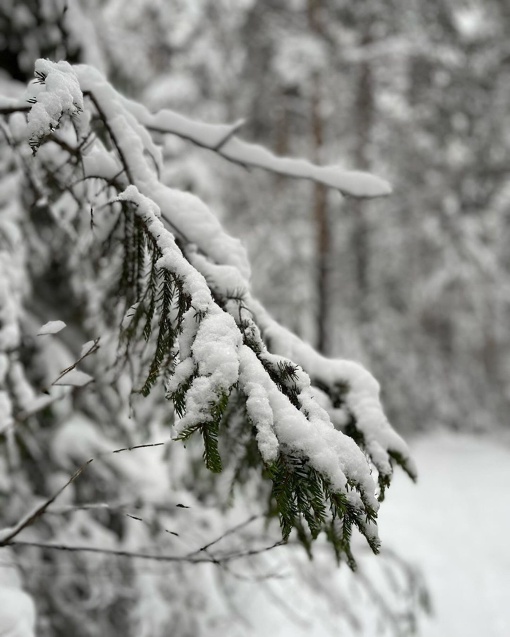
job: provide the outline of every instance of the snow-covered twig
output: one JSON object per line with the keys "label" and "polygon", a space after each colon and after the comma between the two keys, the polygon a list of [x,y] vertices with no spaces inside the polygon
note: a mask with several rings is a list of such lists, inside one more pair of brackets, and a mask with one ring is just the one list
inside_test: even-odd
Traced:
{"label": "snow-covered twig", "polygon": [[294,158],[278,156],[262,146],[246,142],[237,137],[235,133],[240,126],[239,122],[229,125],[215,125],[198,122],[169,110],[163,110],[153,114],[139,104],[123,99],[124,102],[142,124],[152,131],[163,134],[174,134],[215,152],[230,161],[245,167],[260,168],[281,175],[292,178],[308,179],[335,189],[348,196],[368,198],[390,195],[392,189],[387,181],[366,172],[345,170],[336,165],[320,166],[306,160]]}

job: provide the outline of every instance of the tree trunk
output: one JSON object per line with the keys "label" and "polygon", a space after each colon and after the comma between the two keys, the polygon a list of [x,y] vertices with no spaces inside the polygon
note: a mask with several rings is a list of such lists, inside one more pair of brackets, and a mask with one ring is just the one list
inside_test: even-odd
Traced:
{"label": "tree trunk", "polygon": [[[356,200],[350,205],[354,215],[353,222],[351,240],[354,256],[356,293],[355,291],[356,318],[359,324],[363,326],[371,321],[369,300],[370,294],[370,232],[367,207],[368,202],[360,200]],[[362,59],[360,63],[357,82],[355,87],[354,124],[356,137],[354,162],[357,170],[370,170],[370,164],[369,151],[374,112],[374,92],[372,72],[370,61]],[[368,27],[361,41],[362,46],[367,46],[372,42]]]}
{"label": "tree trunk", "polygon": [[[313,194],[313,218],[316,235],[316,247],[315,280],[317,293],[316,338],[316,347],[322,353],[327,353],[329,345],[330,284],[329,286],[330,274],[331,231],[328,215],[326,188],[320,184],[315,184]],[[313,79],[313,93],[311,103],[311,123],[314,161],[321,163],[321,150],[324,140],[324,124],[321,111],[322,79],[320,73],[316,73]],[[320,19],[320,8],[321,0],[308,0],[308,18],[311,31],[318,35],[322,34]]]}

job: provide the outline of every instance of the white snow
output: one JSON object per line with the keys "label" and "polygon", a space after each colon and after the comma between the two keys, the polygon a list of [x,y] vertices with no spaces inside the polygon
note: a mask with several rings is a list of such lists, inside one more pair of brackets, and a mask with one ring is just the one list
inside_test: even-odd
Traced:
{"label": "white snow", "polygon": [[120,170],[120,166],[114,155],[105,148],[99,140],[96,140],[82,159],[83,165],[84,176],[89,177],[100,177],[106,180],[113,180]]}
{"label": "white snow", "polygon": [[217,387],[226,390],[237,382],[239,373],[238,351],[242,344],[242,338],[233,318],[224,312],[206,316],[201,322],[192,346],[192,352],[195,359],[198,363],[198,370],[200,375],[205,375],[217,378]]}
{"label": "white snow", "polygon": [[242,343],[242,338],[233,318],[219,309],[215,312],[208,314],[199,324],[196,336],[191,347],[193,359],[198,368],[199,376],[193,380],[192,384],[186,395],[186,414],[175,424],[175,430],[178,434],[190,426],[202,422],[207,422],[211,420],[210,409],[211,402],[216,402],[225,394],[229,394],[232,386],[237,382],[239,375],[239,362],[238,351]]}
{"label": "white snow", "polygon": [[347,385],[348,390],[345,395],[346,406],[356,417],[357,427],[364,436],[366,447],[378,471],[386,475],[392,474],[389,452],[394,451],[402,455],[406,460],[407,467],[411,474],[416,475],[417,471],[406,444],[390,425],[384,413],[379,397],[379,384],[371,374],[358,363],[346,360],[327,359],[307,344],[271,318],[263,306],[252,297],[248,297],[247,304],[254,314],[256,322],[261,328],[264,338],[269,344],[269,349],[273,352],[289,359],[301,366],[313,380],[333,389],[340,384]]}
{"label": "white snow", "polygon": [[383,179],[362,171],[349,171],[336,166],[318,166],[306,160],[286,157],[278,157],[262,146],[245,142],[234,136],[222,149],[220,153],[228,159],[239,162],[245,165],[253,166],[291,177],[310,179],[330,187],[337,189],[345,195],[356,197],[370,198],[389,195],[392,191],[390,184]]}
{"label": "white snow", "polygon": [[51,442],[51,454],[53,460],[63,467],[74,466],[77,462],[81,464],[91,458],[97,457],[100,453],[110,451],[115,448],[113,443],[104,436],[100,432],[93,422],[81,414],[75,412],[66,422],[62,424]]}
{"label": "white snow", "polygon": [[59,332],[66,327],[66,323],[60,320],[56,320],[54,321],[50,321],[45,324],[38,329],[37,335],[51,335],[55,334]]}
{"label": "white snow", "polygon": [[192,358],[188,356],[178,363],[173,374],[169,379],[166,386],[166,392],[169,394],[174,393],[182,383],[186,382],[194,373],[195,364]]}
{"label": "white snow", "polygon": [[26,109],[26,102],[23,100],[16,97],[13,97],[2,94],[0,97],[0,109]]}
{"label": "white snow", "polygon": [[65,114],[73,117],[79,130],[84,122],[80,115],[83,110],[83,97],[78,80],[72,66],[64,61],[55,63],[45,59],[38,59],[35,63],[35,72],[46,77],[43,83],[32,83],[28,88],[26,96],[36,100],[28,115],[28,125],[27,132],[30,139],[35,142],[39,141],[60,126],[61,117]]}
{"label": "white snow", "polygon": [[[241,366],[240,383],[244,393],[252,397],[255,389],[255,398],[260,401],[261,396],[265,396],[264,409],[268,403],[273,411],[273,422],[274,432],[279,443],[292,452],[309,459],[311,465],[328,479],[333,489],[341,493],[347,493],[347,477],[360,485],[364,500],[377,512],[378,503],[375,497],[375,486],[365,457],[353,440],[334,429],[326,413],[308,394],[309,388],[302,391],[303,408],[308,412],[307,416],[296,408],[276,387],[253,351],[244,345],[241,350],[240,360]],[[263,441],[266,454],[271,457],[275,454],[274,439],[271,435],[271,423],[266,416],[262,429],[257,433]],[[358,500],[357,505],[362,505]]]}
{"label": "white snow", "polygon": [[[299,376],[300,399],[302,406],[301,412],[277,389],[255,354],[246,346],[242,345],[241,335],[233,318],[215,304],[205,279],[183,256],[172,235],[161,222],[159,206],[131,184],[118,198],[136,204],[136,212],[144,221],[162,253],[157,265],[175,274],[182,280],[185,290],[191,295],[191,307],[184,316],[182,332],[179,339],[180,361],[175,370],[175,376],[166,387],[170,394],[179,387],[179,381],[189,378],[196,369],[199,375],[194,379],[186,395],[186,413],[175,425],[174,431],[178,435],[192,425],[211,421],[210,407],[240,379],[242,389],[249,399],[250,416],[258,414],[263,418],[257,428],[257,437],[264,460],[270,462],[276,458],[280,443],[295,453],[308,458],[312,466],[327,478],[334,490],[347,495],[349,479],[359,486],[364,502],[377,511],[378,503],[375,497],[375,485],[366,459],[353,440],[334,428],[326,411],[314,400],[308,376],[302,371]],[[358,493],[348,492],[353,504],[360,509],[364,507]],[[376,528],[367,527],[367,533],[376,538]],[[195,314],[199,311],[206,314],[199,322]],[[268,408],[273,412],[270,418]]]}
{"label": "white snow", "polygon": [[0,586],[0,637],[35,637],[35,609],[33,601],[25,592],[20,589]]}
{"label": "white snow", "polygon": [[[257,428],[257,440],[264,459],[268,463],[276,458],[280,448],[307,459],[329,482],[333,490],[345,494],[360,513],[365,506],[378,510],[375,486],[366,457],[352,439],[333,427],[329,414],[316,398],[307,373],[298,369],[296,383],[299,403],[296,408],[277,387],[254,352],[243,344],[235,309],[230,314],[222,310],[213,299],[210,289],[243,294],[271,350],[260,355],[275,363],[283,356],[297,363],[317,381],[326,386],[347,385],[346,409],[354,415],[371,457],[380,473],[391,474],[390,452],[397,452],[408,458],[408,448],[387,422],[379,400],[379,386],[370,374],[356,363],[328,360],[274,322],[260,305],[248,296],[250,271],[246,253],[240,242],[226,234],[216,217],[203,202],[193,195],[166,187],[158,180],[162,157],[145,126],[154,129],[158,126],[207,146],[236,161],[291,176],[315,180],[354,196],[379,196],[390,192],[390,186],[379,178],[330,166],[320,167],[304,160],[278,157],[261,147],[243,142],[234,136],[240,123],[221,127],[200,124],[166,111],[153,116],[144,108],[119,95],[98,71],[85,66],[70,67],[40,60],[36,69],[47,76],[43,84],[32,87],[37,101],[29,118],[33,138],[45,135],[55,127],[63,113],[75,114],[80,110],[82,92],[88,96],[107,125],[115,150],[112,155],[99,146],[88,154],[86,173],[111,178],[117,166],[122,167],[129,185],[117,200],[131,202],[162,254],[156,266],[170,272],[178,279],[191,299],[191,308],[184,314],[179,342],[179,361],[174,380],[167,385],[170,393],[177,388],[176,382],[194,378],[186,395],[186,413],[176,426],[177,433],[190,425],[208,422],[212,405],[238,382],[248,398],[248,410]],[[82,386],[94,379],[74,368],[55,384]],[[176,243],[180,238],[190,247],[185,257]],[[367,526],[367,534],[376,537],[375,526]],[[359,491],[349,490],[353,482]]]}
{"label": "white snow", "polygon": [[174,274],[182,280],[185,291],[191,296],[194,311],[206,311],[213,303],[210,291],[204,278],[183,256],[175,241],[174,236],[166,229],[161,220],[161,212],[159,206],[152,200],[140,192],[134,185],[130,185],[125,191],[118,196],[119,200],[133,203],[137,206],[136,211],[146,224],[148,230],[152,235],[161,251],[162,255],[157,264],[158,268],[166,269]]}
{"label": "white snow", "polygon": [[204,256],[195,250],[191,249],[186,251],[186,256],[190,261],[205,278],[214,291],[224,296],[232,295],[232,293],[241,294],[245,294],[248,290],[248,282],[246,279],[236,267],[229,265],[221,265],[213,263]]}
{"label": "white snow", "polygon": [[[191,296],[191,306],[184,315],[179,342],[180,363],[176,367],[174,378],[167,384],[167,391],[171,393],[197,369],[199,376],[193,380],[186,396],[186,415],[176,423],[175,430],[177,434],[192,425],[210,420],[210,404],[215,402],[237,382],[239,370],[238,351],[242,341],[240,333],[233,318],[214,303],[210,290],[204,278],[183,256],[176,244],[173,236],[164,226],[160,219],[161,213],[156,203],[138,191],[132,184],[118,198],[123,201],[130,201],[136,205],[136,212],[144,221],[148,230],[154,238],[162,253],[157,265],[176,275],[182,282],[184,290]],[[200,322],[197,317],[198,312],[206,314]]]}
{"label": "white snow", "polygon": [[510,479],[510,441],[445,433],[438,433],[418,440],[413,447],[413,453],[420,468],[420,479],[415,486],[398,475],[381,510],[379,523],[382,542],[423,568],[431,592],[435,615],[423,625],[423,637],[508,637],[510,630],[510,544],[510,500],[508,494]]}
{"label": "white snow", "polygon": [[322,72],[328,65],[328,55],[327,46],[323,39],[310,30],[310,32],[288,33],[285,38],[278,38],[275,58],[273,64],[281,84],[285,86],[301,86],[305,91],[311,87],[314,74]]}
{"label": "white snow", "polygon": [[273,413],[268,396],[262,385],[247,380],[244,384],[243,388],[247,397],[246,406],[248,416],[255,425],[257,432],[256,439],[260,452],[265,463],[270,464],[278,459],[279,443],[274,431],[274,422]]}
{"label": "white snow", "polygon": [[95,342],[96,341],[88,341],[82,345],[80,353],[80,358],[82,358],[86,355],[94,348]]}
{"label": "white snow", "polygon": [[[355,196],[376,196],[390,192],[388,184],[371,175],[343,171],[334,167],[318,167],[306,161],[279,157],[260,147],[242,142],[233,136],[238,124],[220,128],[194,122],[164,110],[156,116],[118,94],[97,70],[78,65],[74,71],[82,90],[91,96],[101,115],[105,118],[131,184],[118,199],[133,202],[162,252],[158,267],[167,269],[180,279],[192,300],[192,306],[185,316],[179,341],[181,362],[177,366],[177,378],[187,378],[197,370],[200,377],[194,379],[187,397],[187,413],[180,427],[205,415],[207,406],[230,387],[230,377],[235,378],[239,363],[237,356],[239,333],[232,319],[214,304],[204,273],[210,279],[209,284],[224,291],[240,291],[244,294],[248,290],[249,267],[245,251],[239,242],[226,234],[216,218],[203,202],[191,194],[167,188],[158,179],[159,152],[144,127],[157,124],[209,147],[221,147],[221,152],[239,161],[297,177],[315,179]],[[250,304],[274,352],[297,362],[317,380],[330,385],[344,383],[348,384],[347,407],[356,417],[359,429],[365,437],[366,447],[380,472],[391,474],[388,451],[394,451],[408,457],[406,445],[389,425],[381,408],[377,383],[361,366],[344,361],[331,361],[319,356],[308,346],[276,325],[253,300]],[[368,464],[354,443],[333,428],[328,414],[315,400],[307,374],[303,374],[300,387],[301,415],[296,421],[296,409],[282,404],[278,390],[268,392],[277,437],[297,451],[313,456],[312,464],[330,478],[334,487],[344,492],[347,477],[360,485],[365,497],[373,501],[373,480],[368,476]],[[199,330],[197,313],[209,315],[224,326],[225,332],[235,345],[233,351],[226,352],[223,339],[223,371],[215,373],[205,359],[205,345],[192,349]],[[275,439],[266,413],[258,434],[266,459],[275,455]],[[246,384],[257,398],[250,401],[251,409],[264,404],[256,365],[245,366],[245,376],[256,372],[255,388]],[[177,247],[172,232],[199,249],[190,251],[190,263]],[[304,433],[296,422],[306,428],[313,421],[313,436]],[[52,79],[58,93],[62,79]],[[211,360],[218,360],[220,347],[217,343],[217,349]],[[111,174],[112,166],[107,162],[106,171]],[[163,220],[168,223],[172,233],[166,229]],[[232,359],[227,365],[224,360],[232,355]],[[335,452],[325,448],[332,444]],[[56,69],[47,67],[48,74]]]}
{"label": "white snow", "polygon": [[12,394],[18,406],[25,410],[33,401],[35,397],[35,392],[33,388],[26,378],[24,368],[19,361],[14,360],[11,363],[8,375],[12,389]]}
{"label": "white snow", "polygon": [[22,590],[21,579],[16,563],[16,557],[11,549],[4,547],[0,553],[0,637],[35,637],[35,608],[32,598]]}
{"label": "white snow", "polygon": [[[137,108],[137,115],[145,124],[147,119],[150,121],[150,128],[158,128],[165,131],[176,132],[180,136],[189,139],[194,142],[209,148],[216,148],[231,137],[243,124],[245,120],[240,120],[232,124],[223,124],[213,125],[196,121],[169,110],[163,110],[154,115],[150,114],[146,109],[142,110]],[[135,105],[131,102],[130,107],[134,110]],[[136,107],[140,107],[137,103]]]}

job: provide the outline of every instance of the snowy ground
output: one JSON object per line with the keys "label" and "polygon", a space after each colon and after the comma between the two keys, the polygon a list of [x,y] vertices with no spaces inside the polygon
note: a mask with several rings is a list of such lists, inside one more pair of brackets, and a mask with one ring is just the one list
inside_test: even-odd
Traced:
{"label": "snowy ground", "polygon": [[392,544],[404,556],[422,565],[433,597],[436,617],[424,623],[422,632],[425,637],[508,637],[510,633],[510,446],[481,437],[437,434],[415,442],[414,451],[420,470],[420,480],[416,488],[402,477],[396,483],[381,515],[380,527],[382,540]]}
{"label": "snowy ground", "polygon": [[[474,436],[438,433],[415,441],[413,448],[420,472],[419,485],[414,485],[402,475],[398,475],[382,508],[380,523],[380,532],[383,543],[395,549],[404,557],[422,567],[433,599],[434,617],[422,621],[420,634],[426,637],[506,637],[510,634],[510,445]],[[352,633],[340,619],[341,608],[335,608],[334,599],[324,603],[319,596],[303,594],[307,587],[299,584],[293,576],[271,585],[275,595],[271,609],[256,595],[252,599],[253,634],[271,634],[275,637],[340,634],[344,636]],[[379,637],[382,632],[372,629],[361,634],[367,637]],[[291,620],[292,614],[300,618],[296,625]]]}

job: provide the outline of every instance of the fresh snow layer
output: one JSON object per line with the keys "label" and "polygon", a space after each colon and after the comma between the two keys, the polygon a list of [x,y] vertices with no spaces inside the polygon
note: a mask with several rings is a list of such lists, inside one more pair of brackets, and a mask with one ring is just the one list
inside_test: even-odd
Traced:
{"label": "fresh snow layer", "polygon": [[[226,234],[218,220],[205,204],[192,194],[171,189],[159,182],[161,155],[146,128],[151,117],[145,109],[120,96],[98,71],[86,66],[71,67],[64,63],[55,64],[40,59],[36,65],[42,84],[32,87],[36,101],[29,117],[33,137],[39,139],[57,127],[62,114],[76,115],[82,111],[82,92],[88,96],[107,125],[121,168],[130,184],[117,200],[131,202],[162,253],[156,267],[169,271],[182,282],[183,289],[191,297],[191,308],[184,314],[179,342],[180,361],[168,388],[170,394],[178,387],[174,382],[192,380],[186,395],[186,412],[176,426],[176,433],[210,420],[210,406],[227,394],[239,379],[249,402],[251,417],[259,418],[257,437],[264,460],[269,463],[276,459],[279,445],[304,458],[328,480],[334,490],[348,495],[352,505],[361,512],[365,506],[378,510],[374,482],[365,456],[353,441],[334,428],[327,412],[316,400],[307,373],[299,372],[298,405],[294,406],[278,389],[255,354],[242,344],[242,338],[234,318],[215,303],[205,277],[214,273],[212,287],[219,286],[226,291],[231,285],[247,293],[250,271],[246,253],[240,242]],[[364,437],[365,445],[379,472],[389,475],[392,471],[388,453],[395,451],[407,458],[407,447],[386,421],[378,398],[379,388],[373,377],[360,366],[346,361],[329,361],[275,323],[246,293],[246,297],[273,352],[294,361],[324,385],[348,384],[347,405]],[[212,138],[213,128],[194,128],[203,143],[230,150],[241,161],[293,176],[314,179],[356,196],[376,196],[390,192],[386,183],[370,175],[346,172],[330,167],[317,167],[307,161],[276,157],[261,147],[245,144],[233,137],[237,125],[219,132]],[[111,155],[97,145],[100,160],[93,169],[109,180],[113,169]],[[82,387],[93,379],[74,369],[57,383]],[[178,237],[187,245],[196,244],[195,256],[186,259],[175,242]],[[158,117],[178,129],[183,127],[182,120],[164,112]],[[366,531],[374,539],[377,529],[367,526]],[[188,132],[195,125],[190,119],[186,124]],[[359,493],[348,488],[349,484],[359,489]]]}
{"label": "fresh snow layer", "polygon": [[389,195],[392,190],[390,185],[387,181],[365,172],[344,170],[337,166],[317,166],[306,160],[284,157],[278,157],[262,146],[245,142],[236,137],[234,137],[226,143],[221,152],[227,159],[260,168],[291,177],[310,179],[336,189],[346,195],[357,197],[370,198]]}
{"label": "fresh snow layer", "polygon": [[274,320],[260,303],[248,296],[247,303],[263,333],[264,340],[268,342],[270,350],[300,365],[311,377],[312,381],[333,389],[338,385],[348,385],[348,390],[345,394],[346,407],[355,416],[357,429],[363,434],[366,448],[378,471],[385,475],[391,475],[390,452],[398,453],[405,459],[407,469],[414,477],[417,473],[416,467],[405,442],[390,425],[384,413],[379,396],[380,388],[378,382],[362,365],[348,360],[328,359],[317,352],[313,348]]}
{"label": "fresh snow layer", "polygon": [[82,345],[80,353],[80,358],[82,358],[88,354],[94,347],[95,343],[95,341],[88,341]]}
{"label": "fresh snow layer", "polygon": [[379,525],[382,542],[399,552],[401,556],[422,567],[431,593],[435,616],[425,622],[422,632],[423,637],[507,637],[510,633],[510,546],[510,499],[507,491],[510,480],[510,440],[503,441],[471,435],[437,434],[420,439],[412,449],[420,470],[420,479],[415,486],[398,475],[381,510]]}
{"label": "fresh snow layer", "polygon": [[16,564],[18,560],[10,547],[4,547],[0,553],[0,637],[35,637],[35,621],[36,617],[33,599],[22,590],[22,578]]}
{"label": "fresh snow layer", "polygon": [[[336,492],[347,493],[347,477],[359,484],[364,495],[365,500],[374,510],[378,510],[378,503],[374,496],[375,486],[366,461],[362,453],[353,440],[334,429],[326,413],[320,406],[307,395],[311,388],[305,386],[300,397],[301,403],[308,413],[306,417],[303,411],[298,411],[287,398],[277,389],[254,352],[246,346],[242,346],[240,359],[241,365],[240,383],[244,392],[251,400],[251,405],[248,409],[251,416],[260,414],[264,419],[258,429],[257,440],[262,446],[265,461],[275,460],[277,452],[274,433],[280,443],[297,455],[308,458],[312,467],[326,477]],[[271,407],[274,417],[274,423],[267,418],[267,406]],[[370,531],[374,540],[377,535],[374,527]],[[352,502],[361,508],[361,502]],[[355,492],[349,492],[353,497]]]}
{"label": "fresh snow layer", "polygon": [[41,327],[37,333],[37,335],[51,335],[55,334],[59,332],[66,327],[66,323],[60,320],[50,321],[45,324]]}
{"label": "fresh snow layer", "polygon": [[29,85],[28,89],[29,97],[35,101],[28,115],[28,135],[33,142],[37,142],[59,127],[61,119],[63,115],[73,116],[79,131],[84,120],[79,116],[83,111],[83,97],[78,80],[72,66],[64,61],[56,63],[43,59],[38,59],[35,63],[35,72],[45,81],[35,82]]}
{"label": "fresh snow layer", "polygon": [[[277,458],[280,444],[309,460],[312,466],[328,479],[334,490],[346,494],[348,479],[360,487],[363,503],[356,492],[349,492],[349,497],[356,508],[362,510],[364,502],[377,511],[378,503],[375,497],[375,485],[365,458],[353,440],[334,429],[326,412],[313,398],[308,376],[301,371],[299,379],[301,411],[295,408],[277,388],[253,351],[243,344],[241,334],[232,316],[219,308],[214,302],[204,277],[183,256],[172,234],[164,227],[158,205],[132,185],[119,195],[119,200],[133,202],[137,214],[142,218],[162,253],[157,265],[177,275],[191,299],[191,307],[184,315],[179,343],[180,361],[167,385],[167,393],[172,394],[197,371],[186,394],[185,415],[175,423],[174,431],[177,436],[191,427],[211,420],[210,405],[216,403],[239,379],[241,388],[247,397],[249,413],[257,427],[257,441],[264,461],[269,464]],[[374,541],[377,535],[375,526],[367,525],[366,531]],[[197,311],[204,314],[201,321],[197,320]]]}
{"label": "fresh snow layer", "polygon": [[[106,122],[122,168],[131,184],[118,198],[134,204],[163,253],[157,265],[171,272],[181,280],[192,301],[190,310],[185,315],[179,340],[180,362],[176,370],[176,379],[185,380],[196,374],[187,393],[186,414],[177,427],[191,426],[207,413],[207,405],[217,400],[232,387],[222,373],[204,372],[204,361],[198,353],[191,350],[199,329],[197,316],[208,313],[224,324],[230,319],[227,332],[233,344],[240,337],[234,321],[214,303],[204,276],[214,273],[212,287],[218,286],[226,290],[232,286],[244,293],[247,289],[250,273],[246,252],[240,242],[226,234],[216,217],[203,202],[191,194],[166,187],[159,180],[161,155],[146,129],[153,117],[145,108],[122,97],[97,70],[84,66],[56,65],[40,59],[36,68],[46,78],[36,95],[37,102],[32,110],[48,102],[56,112],[71,112],[71,106],[81,108],[81,91],[88,96]],[[252,414],[260,407],[265,414],[268,403],[272,407],[274,432],[270,435],[269,420],[264,416],[258,435],[266,462],[275,457],[274,435],[311,460],[316,468],[327,475],[335,488],[344,492],[347,478],[360,487],[366,499],[376,508],[371,490],[373,483],[364,457],[352,442],[334,430],[327,412],[319,405],[310,389],[310,380],[304,373],[300,396],[300,410],[295,414],[257,377],[256,388],[245,383],[254,393],[250,402]],[[390,452],[397,452],[408,459],[407,447],[386,420],[378,398],[379,388],[374,378],[360,366],[346,361],[328,361],[268,318],[261,307],[252,302],[260,326],[275,346],[274,352],[295,361],[316,380],[328,385],[348,383],[347,407],[356,418],[359,430],[363,433],[366,448],[380,473],[391,474]],[[216,132],[216,139],[211,137],[214,129],[161,111],[158,122],[189,134],[192,129],[205,145],[234,150],[239,160],[294,176],[314,179],[358,196],[374,196],[389,193],[389,186],[377,178],[360,173],[349,173],[329,167],[318,167],[306,161],[276,157],[261,147],[247,145],[233,137],[237,125]],[[98,146],[99,155],[104,158],[92,168],[109,180],[112,172],[111,155]],[[312,422],[316,434],[302,439],[291,432],[293,423]],[[197,250],[191,264],[176,245],[175,238],[182,238],[186,245],[196,244]],[[232,365],[239,370],[238,345],[233,353]],[[332,468],[332,452],[343,467]],[[265,390],[267,404],[263,407],[261,388]],[[185,361],[192,357],[193,367]],[[45,129],[52,130],[53,121]],[[414,472],[409,460],[408,469]],[[172,393],[172,382],[167,390]]]}

